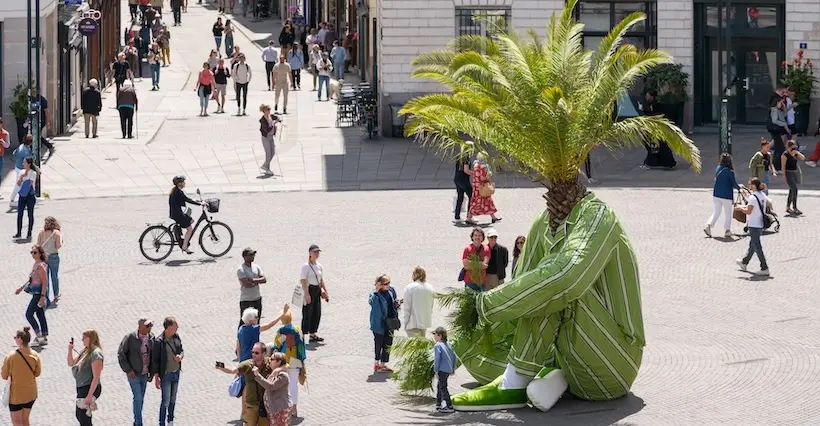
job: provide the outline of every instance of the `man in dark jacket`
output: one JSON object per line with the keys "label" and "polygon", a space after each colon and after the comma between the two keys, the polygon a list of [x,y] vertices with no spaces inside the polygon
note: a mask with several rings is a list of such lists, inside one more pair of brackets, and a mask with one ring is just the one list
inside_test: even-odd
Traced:
{"label": "man in dark jacket", "polygon": [[120,367],[127,375],[133,398],[134,425],[143,426],[142,413],[145,393],[147,386],[147,382],[151,380],[150,368],[154,335],[150,332],[154,322],[147,318],[140,318],[138,322],[138,329],[126,335],[123,339],[118,350],[118,359]]}
{"label": "man in dark jacket", "polygon": [[506,269],[509,262],[509,256],[507,248],[497,243],[498,235],[497,231],[491,228],[487,232],[488,244],[490,251],[490,259],[488,263],[486,281],[486,290],[490,290],[504,283],[506,276]]}
{"label": "man in dark jacket", "polygon": [[183,4],[183,0],[170,0],[170,6],[172,10],[173,14],[173,18],[174,24],[172,25],[176,26],[181,25],[181,12]]}
{"label": "man in dark jacket", "polygon": [[97,132],[97,119],[102,109],[102,103],[101,94],[98,88],[98,81],[92,78],[89,82],[89,86],[83,91],[81,99],[81,107],[83,114],[85,125],[85,137],[89,138],[89,129],[91,126],[91,133],[94,139],[98,137]]}
{"label": "man in dark jacket", "polygon": [[174,422],[174,413],[182,361],[184,354],[182,343],[177,333],[178,329],[178,324],[174,317],[167,317],[163,322],[164,332],[153,340],[151,355],[151,373],[157,389],[161,389],[161,401],[159,419],[159,425],[164,426],[166,423],[166,415],[168,424]]}

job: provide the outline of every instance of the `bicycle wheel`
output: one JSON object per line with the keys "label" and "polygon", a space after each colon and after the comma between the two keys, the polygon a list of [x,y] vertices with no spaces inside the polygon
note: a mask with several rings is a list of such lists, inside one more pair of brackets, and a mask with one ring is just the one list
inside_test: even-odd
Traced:
{"label": "bicycle wheel", "polygon": [[[204,253],[212,257],[220,257],[226,254],[232,247],[234,239],[233,232],[229,226],[219,221],[214,221],[204,227],[199,237],[199,244]],[[206,242],[210,246],[206,248]]]}
{"label": "bicycle wheel", "polygon": [[139,239],[141,252],[144,257],[149,260],[155,262],[161,261],[169,256],[173,250],[174,240],[169,228],[162,225],[151,225],[142,234]]}

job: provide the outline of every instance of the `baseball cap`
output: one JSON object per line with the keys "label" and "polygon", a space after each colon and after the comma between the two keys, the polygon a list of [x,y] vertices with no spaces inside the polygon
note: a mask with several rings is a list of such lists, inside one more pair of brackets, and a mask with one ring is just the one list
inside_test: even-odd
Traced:
{"label": "baseball cap", "polygon": [[258,252],[250,247],[246,247],[242,252],[242,256],[245,256],[254,255]]}
{"label": "baseball cap", "polygon": [[318,245],[312,244],[309,248],[309,252],[318,251],[322,252]]}
{"label": "baseball cap", "polygon": [[433,334],[441,336],[446,339],[447,337],[447,330],[443,327],[439,326],[432,331],[431,334]]}
{"label": "baseball cap", "polygon": [[494,237],[498,237],[498,231],[493,228],[492,228],[487,231],[487,238]]}
{"label": "baseball cap", "polygon": [[153,325],[153,321],[146,317],[142,317],[138,320],[138,324],[146,325],[147,326],[151,326]]}

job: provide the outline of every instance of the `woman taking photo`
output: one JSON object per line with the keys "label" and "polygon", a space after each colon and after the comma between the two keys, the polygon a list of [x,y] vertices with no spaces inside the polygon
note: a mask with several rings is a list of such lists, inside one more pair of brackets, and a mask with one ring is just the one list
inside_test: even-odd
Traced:
{"label": "woman taking photo", "polygon": [[29,326],[16,332],[14,339],[17,348],[6,356],[2,365],[2,379],[11,381],[8,389],[9,393],[9,401],[8,405],[12,426],[30,426],[30,416],[31,410],[38,396],[37,382],[36,378],[40,376],[42,367],[38,354],[30,349],[29,345],[31,337]]}
{"label": "woman taking photo", "polygon": [[59,269],[60,263],[59,250],[61,249],[63,241],[59,223],[53,216],[46,216],[44,223],[44,227],[38,235],[37,244],[42,247],[45,253],[49,276],[51,281],[54,302],[57,302],[61,296],[59,284]]}
{"label": "woman taking photo", "polygon": [[169,217],[175,221],[181,228],[186,230],[182,244],[181,249],[188,254],[194,253],[189,249],[190,238],[193,232],[191,216],[185,214],[186,207],[186,203],[198,205],[203,205],[203,203],[187,197],[183,191],[185,184],[185,176],[179,175],[173,178],[173,186],[169,195]]}
{"label": "woman taking photo", "polygon": [[512,270],[511,268],[512,278],[514,276],[516,265],[521,254],[523,250],[527,238],[523,235],[519,235],[515,241],[515,245],[513,251]]}
{"label": "woman taking photo", "polygon": [[34,221],[34,208],[36,201],[36,183],[39,171],[35,165],[32,157],[26,157],[23,162],[23,169],[18,178],[16,184],[19,188],[18,193],[17,218],[17,233],[12,237],[17,239],[21,237],[22,224],[23,220],[23,211],[27,212],[28,218],[28,229],[26,239],[31,240]]}
{"label": "woman taking photo", "polygon": [[265,160],[259,169],[267,176],[272,176],[273,174],[270,168],[271,162],[275,154],[275,141],[276,129],[278,118],[271,115],[271,110],[270,105],[262,104],[259,109],[263,114],[259,121],[260,123],[260,128],[261,140],[265,154]]}
{"label": "woman taking photo", "polygon": [[707,236],[712,237],[712,228],[723,213],[724,218],[724,238],[731,238],[732,234],[731,229],[733,201],[733,191],[740,188],[736,180],[731,155],[727,153],[723,153],[720,158],[720,162],[715,171],[715,180],[713,188],[713,212],[708,220],[704,230]]}
{"label": "woman taking photo", "polygon": [[[491,194],[484,196],[481,195],[481,186],[490,184],[492,180],[492,174],[486,161],[486,156],[482,153],[478,153],[474,162],[472,172],[472,195],[468,215],[472,218],[476,216],[487,215],[491,216],[492,224],[502,220],[496,216],[497,210]],[[471,218],[465,223],[475,226],[476,224]]]}
{"label": "woman taking photo", "polygon": [[265,411],[268,417],[270,425],[275,426],[287,426],[291,425],[289,386],[288,366],[285,355],[280,352],[275,352],[270,358],[270,367],[272,370],[271,374],[266,378],[261,375],[258,367],[254,366],[252,370],[254,374],[256,383],[265,389],[263,398]]}
{"label": "woman taking photo", "polygon": [[[461,273],[464,277],[460,277],[464,282],[466,287],[476,291],[483,291],[486,277],[486,271],[489,265],[490,253],[489,247],[483,244],[485,237],[484,231],[480,228],[476,227],[471,232],[471,243],[462,251],[462,260],[463,268]],[[480,270],[474,270],[474,265],[470,264],[475,255],[480,262]],[[475,282],[480,278],[480,282]]]}
{"label": "woman taking photo", "polygon": [[34,262],[28,281],[25,285],[17,289],[15,294],[19,294],[24,291],[32,295],[25,314],[27,320],[36,334],[35,345],[44,345],[48,344],[48,326],[45,315],[45,310],[48,300],[48,277],[45,253],[40,245],[34,245],[30,252]]}
{"label": "woman taking photo", "polygon": [[204,62],[198,76],[197,84],[195,90],[199,96],[200,110],[199,116],[208,116],[207,110],[210,97],[214,89],[214,76],[209,62]]}
{"label": "woman taking photo", "polygon": [[783,170],[783,178],[789,188],[786,214],[802,215],[802,213],[797,207],[798,184],[802,183],[802,173],[798,166],[798,161],[804,161],[805,157],[798,149],[795,140],[788,140],[787,151],[783,153],[781,159],[781,170]]}
{"label": "woman taking photo", "polygon": [[379,372],[393,373],[393,370],[388,367],[390,347],[392,346],[395,323],[398,319],[398,310],[401,306],[401,302],[397,297],[395,290],[390,285],[391,281],[389,276],[385,275],[380,275],[375,282],[375,288],[369,297],[369,303],[371,308],[370,315],[370,328],[374,335],[375,353],[375,362],[373,368],[374,373]]}
{"label": "woman taking photo", "polygon": [[68,345],[67,360],[68,367],[72,367],[72,373],[75,379],[77,397],[75,414],[80,426],[93,426],[92,419],[92,412],[96,410],[96,399],[100,398],[101,390],[100,378],[103,367],[103,355],[98,333],[95,329],[88,329],[82,333],[83,349],[74,357],[74,338],[72,337]]}
{"label": "woman taking photo", "polygon": [[286,310],[281,317],[283,326],[278,329],[274,339],[273,347],[275,351],[285,354],[285,361],[288,366],[290,401],[291,399],[291,416],[296,417],[298,416],[297,406],[298,402],[298,385],[306,380],[306,372],[304,364],[306,357],[306,348],[300,328],[292,324],[292,313]]}

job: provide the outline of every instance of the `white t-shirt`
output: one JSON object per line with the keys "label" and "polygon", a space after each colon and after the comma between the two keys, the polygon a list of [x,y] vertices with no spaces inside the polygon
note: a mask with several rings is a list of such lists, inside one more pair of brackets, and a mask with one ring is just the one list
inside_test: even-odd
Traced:
{"label": "white t-shirt", "polygon": [[325,43],[325,38],[328,32],[328,30],[323,28],[318,31],[317,37],[314,42],[316,43],[323,44]]}
{"label": "white t-shirt", "polygon": [[300,273],[300,280],[306,280],[310,286],[319,286],[323,278],[323,268],[320,263],[310,264],[308,261],[301,266]]}
{"label": "white t-shirt", "polygon": [[793,103],[792,99],[788,97],[785,98],[786,101],[787,113],[786,112],[787,118],[787,124],[792,125],[796,124],[795,123],[795,112],[793,108],[791,108],[791,107]]}
{"label": "white t-shirt", "polygon": [[323,59],[316,63],[316,65],[318,70],[318,75],[321,76],[330,76],[331,71],[332,73],[333,67],[331,62],[332,61]]}
{"label": "white t-shirt", "polygon": [[[243,263],[237,268],[237,277],[240,279],[245,278],[249,278],[251,279],[263,276],[263,272],[257,264],[252,263],[250,268]],[[261,299],[261,292],[258,284],[252,287],[243,287],[240,281],[240,301],[255,301]]]}
{"label": "white t-shirt", "polygon": [[[755,191],[747,198],[747,205],[752,205],[753,207],[751,214],[747,217],[747,225],[751,228],[764,228],[763,217],[768,198],[763,192]],[[761,204],[763,207],[763,212],[761,209]]]}

